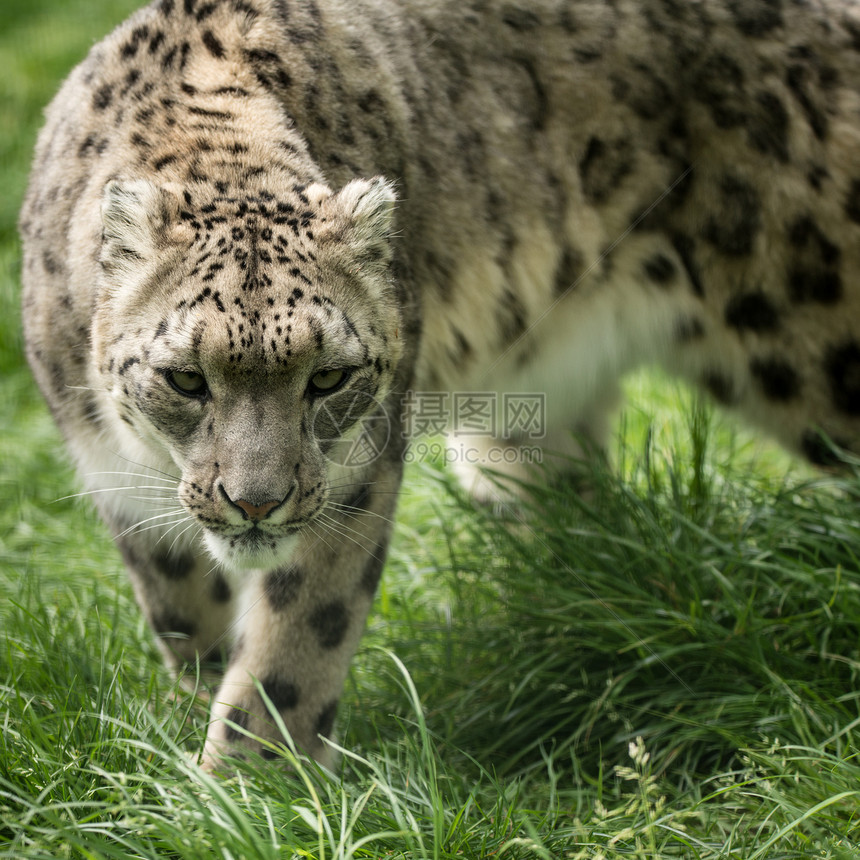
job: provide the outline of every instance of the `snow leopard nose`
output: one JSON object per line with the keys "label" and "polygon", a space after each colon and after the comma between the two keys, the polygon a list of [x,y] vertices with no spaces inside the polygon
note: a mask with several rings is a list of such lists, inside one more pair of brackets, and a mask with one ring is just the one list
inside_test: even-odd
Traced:
{"label": "snow leopard nose", "polygon": [[242,513],[244,518],[256,522],[260,521],[266,518],[277,508],[286,502],[292,494],[294,488],[293,486],[284,498],[265,501],[260,503],[256,503],[246,499],[232,499],[222,484],[219,488],[224,499],[233,507],[239,509]]}
{"label": "snow leopard nose", "polygon": [[235,506],[241,509],[248,519],[256,521],[262,520],[272,512],[281,503],[276,500],[267,501],[260,505],[255,505],[248,501],[243,499],[231,500]]}

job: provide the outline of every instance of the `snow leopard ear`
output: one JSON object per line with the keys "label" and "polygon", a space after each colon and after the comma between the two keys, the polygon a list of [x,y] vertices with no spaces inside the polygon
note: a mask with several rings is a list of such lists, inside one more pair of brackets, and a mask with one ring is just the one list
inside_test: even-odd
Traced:
{"label": "snow leopard ear", "polygon": [[363,262],[387,264],[391,258],[391,239],[396,199],[395,185],[381,177],[376,177],[369,180],[363,179],[352,180],[333,196],[324,201],[321,208],[326,217],[330,217],[343,230],[338,232],[338,238],[346,241],[352,252],[357,254]]}
{"label": "snow leopard ear", "polygon": [[166,188],[158,186],[146,180],[110,180],[103,191],[101,210],[103,237],[100,259],[103,268],[109,272],[138,272],[145,262],[153,259],[168,247],[189,242],[192,238],[190,227],[179,220],[180,201],[176,194]]}

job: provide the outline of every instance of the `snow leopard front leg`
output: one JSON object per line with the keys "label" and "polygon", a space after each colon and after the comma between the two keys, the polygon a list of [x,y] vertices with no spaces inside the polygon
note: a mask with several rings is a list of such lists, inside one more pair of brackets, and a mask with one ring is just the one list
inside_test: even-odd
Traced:
{"label": "snow leopard front leg", "polygon": [[116,518],[106,512],[105,517],[113,531],[133,587],[136,599],[156,637],[156,641],[168,667],[178,676],[184,687],[205,699],[221,679],[232,644],[232,623],[235,611],[234,590],[208,554],[198,547],[174,545],[159,532],[138,532],[117,526]]}
{"label": "snow leopard front leg", "polygon": [[217,770],[224,755],[240,755],[243,749],[274,757],[270,743],[286,742],[259,691],[260,687],[285,723],[298,752],[329,766],[335,757],[322,738],[331,737],[339,698],[353,657],[357,649],[385,561],[402,468],[400,457],[388,450],[372,471],[359,482],[335,491],[337,499],[308,531],[289,563],[254,579],[239,600],[236,643],[221,687],[213,697],[212,718],[201,764],[206,770]]}

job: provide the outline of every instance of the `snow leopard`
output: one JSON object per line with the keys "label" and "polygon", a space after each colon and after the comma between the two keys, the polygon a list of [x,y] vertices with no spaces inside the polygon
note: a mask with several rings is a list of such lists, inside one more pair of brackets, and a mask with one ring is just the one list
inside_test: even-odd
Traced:
{"label": "snow leopard", "polygon": [[[458,403],[493,395],[458,476],[479,494],[491,493],[477,469],[494,452],[506,463],[537,437],[547,465],[604,442],[620,377],[642,364],[663,366],[820,467],[837,464],[839,448],[860,451],[860,5],[844,0],[154,0],[91,49],[48,107],[21,216],[24,331],[29,362],[84,482],[120,551],[142,610],[172,668],[211,666],[216,678],[202,764],[211,770],[230,755],[277,756],[279,714],[298,751],[329,765],[338,702],[383,570],[416,402],[458,434]],[[540,426],[511,424],[505,407],[524,395],[540,398]]]}

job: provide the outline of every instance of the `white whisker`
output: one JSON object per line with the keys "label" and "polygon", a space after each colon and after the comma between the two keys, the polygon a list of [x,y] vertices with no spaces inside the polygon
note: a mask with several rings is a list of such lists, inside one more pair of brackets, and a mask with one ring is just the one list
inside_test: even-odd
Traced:
{"label": "white whisker", "polygon": [[369,543],[373,543],[368,537],[354,530],[344,530],[339,527],[343,524],[338,523],[330,518],[327,520],[322,517],[317,518],[319,523],[329,534],[336,536],[343,541],[349,542],[360,548],[364,552],[370,552],[369,548],[357,538],[359,537]]}
{"label": "white whisker", "polygon": [[341,536],[353,535],[370,540],[365,533],[353,528],[342,522],[332,517],[324,511],[319,516],[320,520],[326,523],[331,532],[340,534]]}
{"label": "white whisker", "polygon": [[158,486],[137,485],[133,486],[124,486],[104,488],[89,490],[61,497],[55,500],[56,502],[78,498],[104,493],[132,490],[142,491],[143,490],[152,490],[163,491],[166,487]]}
{"label": "white whisker", "polygon": [[336,552],[334,548],[325,538],[315,527],[316,523],[312,522],[308,523],[307,527],[316,538],[324,543],[333,553]]}
{"label": "white whisker", "polygon": [[394,520],[382,514],[367,509],[335,502],[329,502],[328,506],[337,512],[344,513],[351,515],[365,515],[378,518],[389,524],[394,524]]}
{"label": "white whisker", "polygon": [[118,458],[124,460],[129,463],[142,469],[149,475],[156,479],[155,476],[160,475],[177,483],[181,483],[181,478],[178,478],[174,475],[146,464],[137,462],[130,459],[117,452],[113,451],[114,455]]}
{"label": "white whisker", "polygon": [[[182,518],[176,522],[182,522],[186,520],[189,515],[182,508],[178,508],[152,516],[142,520],[129,527],[117,535],[117,538],[121,538],[134,531],[142,531],[141,526],[151,522],[177,516],[183,514]],[[162,523],[156,525],[165,525]]]}
{"label": "white whisker", "polygon": [[[368,486],[372,495],[379,496],[398,496],[403,494],[403,490],[398,490],[397,486],[390,489],[386,489],[387,484],[381,487],[375,483],[363,484],[361,486]],[[351,490],[356,488],[360,485],[353,483],[345,483],[341,484],[333,484],[328,487],[329,491],[339,494],[346,490]]]}
{"label": "white whisker", "polygon": [[[197,524],[193,517],[189,516],[192,521],[174,537],[168,550],[168,555],[172,550],[181,537],[185,534]],[[159,541],[168,536],[171,529],[181,524],[184,520],[177,523],[165,532],[159,540]]]}
{"label": "white whisker", "polygon": [[119,470],[110,470],[108,471],[89,472],[86,476],[111,475],[119,475],[125,477],[138,477],[150,480],[158,480],[168,484],[176,485],[180,483],[179,479],[168,477],[161,477],[157,475],[142,473],[118,471]]}
{"label": "white whisker", "polygon": [[222,562],[216,559],[213,564],[205,574],[204,573],[204,578],[207,578],[218,569],[223,570],[224,566]]}
{"label": "white whisker", "polygon": [[183,517],[172,523],[155,523],[141,528],[139,524],[128,529],[127,529],[116,537],[121,538],[132,532],[136,535],[148,531],[155,529],[162,528],[169,532],[170,529],[182,523],[187,521],[187,517]]}

